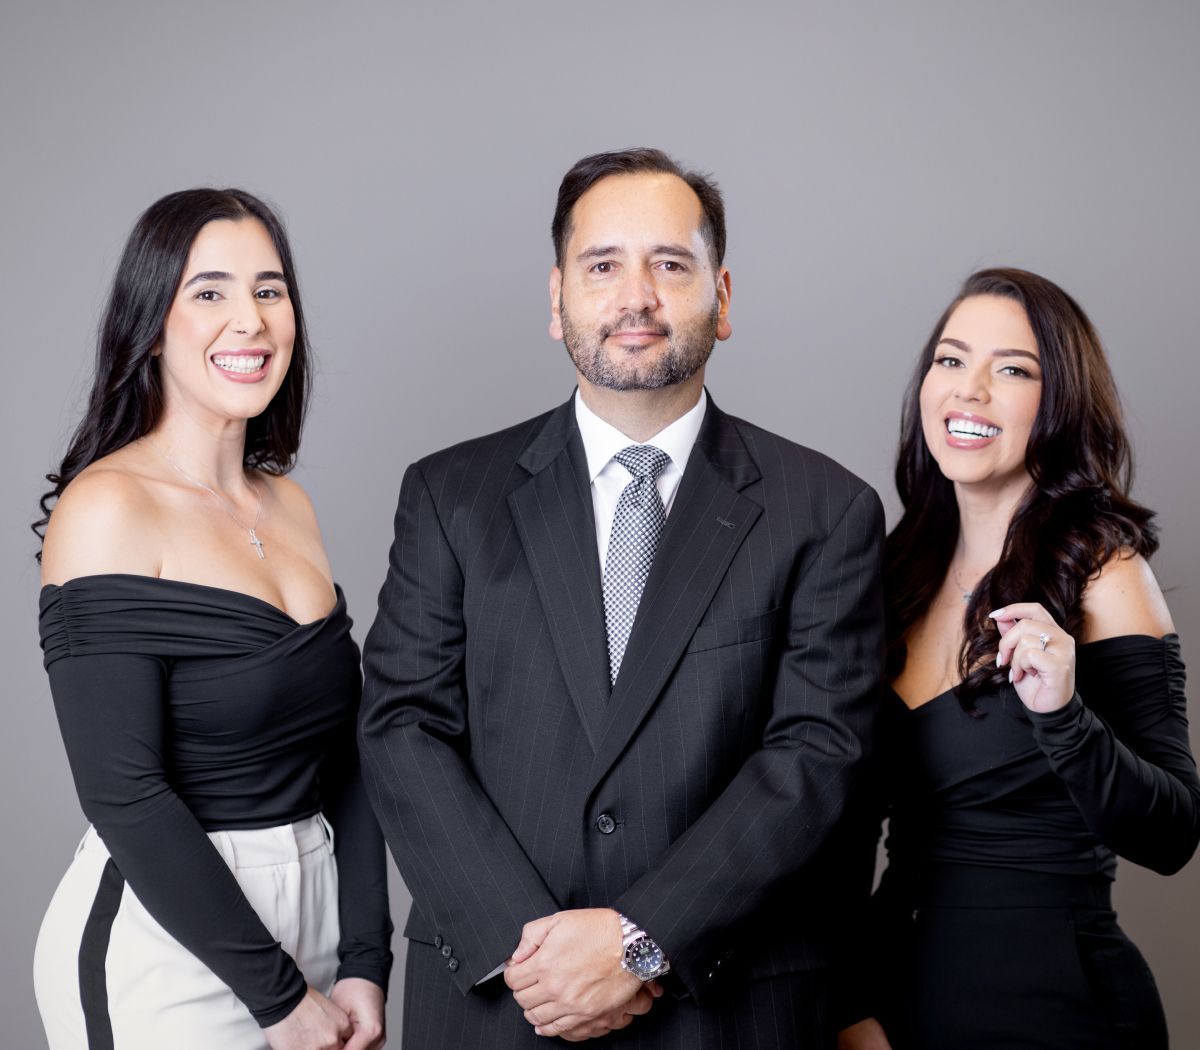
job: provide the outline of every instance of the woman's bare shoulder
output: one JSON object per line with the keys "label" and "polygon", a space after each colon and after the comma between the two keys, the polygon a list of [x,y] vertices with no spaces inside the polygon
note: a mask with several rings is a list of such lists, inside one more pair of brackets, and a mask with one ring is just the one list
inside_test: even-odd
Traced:
{"label": "woman's bare shoulder", "polygon": [[259,471],[254,476],[264,486],[274,500],[278,501],[288,514],[302,520],[311,520],[315,526],[316,516],[312,501],[302,486],[289,475],[274,475]]}
{"label": "woman's bare shoulder", "polygon": [[43,547],[42,584],[60,584],[76,577],[106,573],[125,573],[158,576],[162,559],[157,537],[157,509],[149,479],[138,471],[136,461],[116,453],[90,465],[69,483],[52,510]]}
{"label": "woman's bare shoulder", "polygon": [[1083,594],[1084,634],[1082,641],[1087,642],[1125,635],[1144,635],[1159,637],[1174,632],[1175,628],[1161,589],[1147,560],[1142,555],[1127,550],[1116,553],[1104,566],[1098,576],[1089,582]]}

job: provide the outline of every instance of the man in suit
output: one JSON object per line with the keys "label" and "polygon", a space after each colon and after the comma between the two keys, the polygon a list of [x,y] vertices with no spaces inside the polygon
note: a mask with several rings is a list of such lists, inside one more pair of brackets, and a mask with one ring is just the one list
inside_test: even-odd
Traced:
{"label": "man in suit", "polygon": [[429,456],[409,468],[401,486],[389,571],[366,647],[361,739],[365,775],[381,825],[414,901],[408,924],[404,1045],[414,1048],[535,1047],[547,1035],[624,1046],[786,1048],[833,1045],[828,969],[843,875],[838,829],[864,756],[882,667],[881,508],[874,491],[831,460],[721,412],[703,389],[705,365],[716,340],[731,336],[723,202],[715,185],[656,150],[631,150],[583,158],[563,179],[552,229],[557,260],[550,277],[551,335],[564,341],[579,385],[569,402],[535,419]]}

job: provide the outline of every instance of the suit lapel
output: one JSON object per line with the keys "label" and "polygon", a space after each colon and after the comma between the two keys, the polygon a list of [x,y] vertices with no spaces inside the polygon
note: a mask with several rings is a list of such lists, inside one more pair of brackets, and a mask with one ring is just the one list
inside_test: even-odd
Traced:
{"label": "suit lapel", "polygon": [[607,646],[593,506],[584,450],[575,420],[573,399],[552,413],[540,433],[517,460],[533,476],[509,495],[509,504],[526,557],[531,566],[563,676],[594,752],[607,718],[609,694]]}
{"label": "suit lapel", "polygon": [[[710,400],[702,427],[688,462],[652,566],[607,710],[589,781],[590,791],[620,755],[661,692],[719,586],[733,558],[763,508],[738,492],[761,476],[736,426]],[[603,637],[602,601],[600,625]]]}

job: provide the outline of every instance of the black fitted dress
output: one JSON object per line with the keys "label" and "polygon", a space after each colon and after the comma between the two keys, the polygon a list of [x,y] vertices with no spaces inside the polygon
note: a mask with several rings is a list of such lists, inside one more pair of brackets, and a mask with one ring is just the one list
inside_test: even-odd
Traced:
{"label": "black fitted dress", "polygon": [[[386,988],[392,959],[383,842],[361,783],[354,733],[361,686],[358,652],[341,590],[329,615],[303,626],[271,604],[237,591],[136,575],[102,574],[43,588],[40,606],[41,639],[55,706],[82,807],[110,854],[117,901],[126,882],[157,922],[231,988],[261,1026],[284,1018],[305,994],[306,978],[248,902],[206,833],[282,827],[323,813],[336,832],[338,943],[338,978],[361,976]],[[98,919],[94,913],[82,935],[80,989],[91,1046],[98,1026],[107,1029],[103,971],[88,977],[82,959]]]}
{"label": "black fitted dress", "polygon": [[892,794],[888,842],[889,864],[869,909],[872,973],[864,977],[858,1016],[879,1016],[896,1050],[1160,1049],[1167,1046],[1166,1024],[1154,980],[1137,949],[1118,927],[1109,895],[1118,855],[1167,875],[1186,864],[1200,840],[1200,782],[1188,743],[1182,660],[1177,636],[1164,637],[1124,636],[1078,646],[1077,694],[1062,710],[1042,716],[1028,712],[1010,685],[978,698],[974,718],[949,691],[910,711],[894,693],[886,698],[884,721],[885,781]]}

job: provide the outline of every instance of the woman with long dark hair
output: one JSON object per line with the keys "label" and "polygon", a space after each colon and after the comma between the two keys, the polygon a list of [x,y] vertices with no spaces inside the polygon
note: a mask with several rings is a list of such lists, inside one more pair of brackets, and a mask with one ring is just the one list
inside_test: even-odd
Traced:
{"label": "woman with long dark hair", "polygon": [[856,990],[859,1022],[840,1033],[842,1050],[877,1048],[1165,1048],[1167,1031],[1153,977],[1112,913],[1110,891],[1118,855],[1167,875],[1184,866],[1200,841],[1200,781],[1189,749],[1179,641],[1147,559],[1158,547],[1152,513],[1130,497],[1131,460],[1115,386],[1095,330],[1078,304],[1051,281],[1018,269],[992,269],[973,273],[937,324],[918,362],[905,402],[896,478],[905,513],[887,540],[885,570],[891,695],[886,698],[881,736],[885,790],[890,799],[889,865],[872,902],[868,932],[851,950],[870,963]]}
{"label": "woman with long dark hair", "polygon": [[45,916],[35,953],[35,987],[51,1050],[104,1046],[130,1050],[371,1049],[382,1045],[384,996],[392,957],[383,848],[360,778],[354,738],[361,674],[343,596],[334,584],[310,502],[288,477],[298,449],[311,369],[296,275],[284,228],[265,203],[239,190],[195,189],[164,196],[141,216],[126,244],[104,315],[88,407],[42,505],[40,631],[58,719],[89,829]]}

